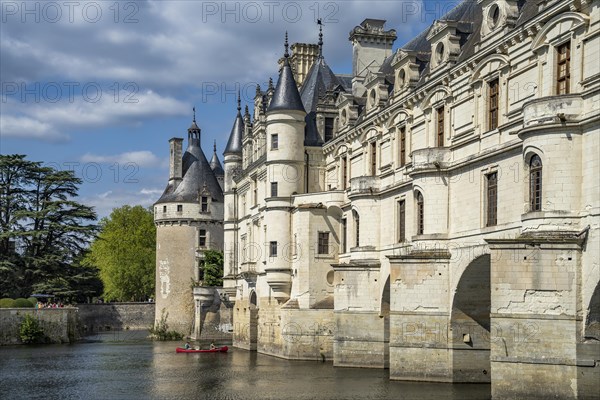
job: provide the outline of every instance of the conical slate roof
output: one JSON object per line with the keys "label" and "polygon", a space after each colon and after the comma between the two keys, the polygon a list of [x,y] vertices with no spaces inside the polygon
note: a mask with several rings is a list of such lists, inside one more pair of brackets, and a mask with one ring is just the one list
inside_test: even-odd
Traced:
{"label": "conical slate roof", "polygon": [[212,158],[210,162],[210,166],[216,177],[217,176],[222,176],[224,175],[224,171],[217,155],[216,146],[216,140],[213,147],[213,154]]}
{"label": "conical slate roof", "polygon": [[239,92],[238,95],[238,102],[236,119],[235,119],[224,154],[242,154],[242,141],[244,128],[244,124],[243,119],[241,113],[241,106]]}
{"label": "conical slate roof", "polygon": [[[171,182],[167,186],[161,197],[155,204],[176,202],[183,203],[195,203],[199,202],[201,196],[210,195],[213,201],[218,202],[223,202],[223,193],[215,175],[200,146],[200,130],[194,121],[188,132],[190,134],[188,147],[182,158],[182,181],[175,187]],[[198,136],[191,136],[192,132]]]}
{"label": "conical slate roof", "polygon": [[288,44],[287,39],[287,32],[286,34],[284,61],[276,88],[268,108],[267,112],[278,111],[291,111],[295,110],[300,111],[305,111],[297,86],[296,82],[293,76],[292,70],[289,64]]}

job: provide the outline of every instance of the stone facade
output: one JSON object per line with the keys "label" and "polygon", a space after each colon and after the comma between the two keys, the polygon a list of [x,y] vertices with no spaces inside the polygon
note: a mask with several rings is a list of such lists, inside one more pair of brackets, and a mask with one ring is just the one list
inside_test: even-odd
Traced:
{"label": "stone facade", "polygon": [[[392,54],[395,32],[384,28],[384,20],[366,20],[349,34],[354,47],[353,76],[333,75],[320,55],[302,80],[299,92],[287,86],[287,48],[277,88],[257,89],[253,118],[246,114],[240,149],[225,154],[225,291],[234,303],[234,346],[292,359],[332,358],[335,366],[390,368],[390,379],[444,382],[491,382],[493,398],[593,398],[599,393],[600,203],[600,130],[600,6],[596,0],[467,0]],[[296,97],[300,96],[305,109],[297,108]],[[313,123],[320,137],[311,139]]]}

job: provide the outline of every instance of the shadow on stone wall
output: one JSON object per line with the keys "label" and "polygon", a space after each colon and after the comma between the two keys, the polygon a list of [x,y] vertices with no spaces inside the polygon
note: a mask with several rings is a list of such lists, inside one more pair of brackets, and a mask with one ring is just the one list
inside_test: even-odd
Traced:
{"label": "shadow on stone wall", "polygon": [[20,335],[20,327],[24,317],[28,314],[32,315],[38,322],[43,331],[45,343],[72,343],[76,341],[80,338],[80,332],[78,328],[77,317],[77,308],[69,307],[64,308],[49,309],[14,308],[10,309],[0,309],[0,345],[8,345],[21,344]]}
{"label": "shadow on stone wall", "polygon": [[83,335],[89,335],[101,332],[131,330],[146,330],[153,325],[155,316],[155,303],[102,303],[100,304],[77,304],[79,321]]}

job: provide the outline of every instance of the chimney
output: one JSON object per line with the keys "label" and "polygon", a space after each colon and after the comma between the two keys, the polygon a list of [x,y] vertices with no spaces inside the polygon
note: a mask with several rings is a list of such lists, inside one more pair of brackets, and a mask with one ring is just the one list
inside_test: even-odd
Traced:
{"label": "chimney", "polygon": [[169,183],[174,183],[176,187],[182,178],[182,150],[183,138],[173,138],[169,140],[170,148],[170,162]]}
{"label": "chimney", "polygon": [[352,65],[353,85],[353,95],[359,97],[364,94],[364,79],[369,71],[373,72],[377,72],[384,61],[388,57],[392,54],[392,46],[397,37],[395,29],[385,31],[384,25],[386,21],[377,19],[365,19],[361,24],[353,29],[350,33],[349,39],[353,45],[353,61]]}

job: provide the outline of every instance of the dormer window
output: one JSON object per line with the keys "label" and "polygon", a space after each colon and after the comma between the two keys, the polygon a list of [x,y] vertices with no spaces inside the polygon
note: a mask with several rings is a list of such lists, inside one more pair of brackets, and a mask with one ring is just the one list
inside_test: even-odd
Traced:
{"label": "dormer window", "polygon": [[398,74],[398,86],[400,87],[404,87],[406,84],[406,73],[404,69],[401,69]]}
{"label": "dormer window", "polygon": [[206,196],[202,196],[201,199],[201,212],[203,213],[207,213],[209,208],[208,205],[208,197]]}
{"label": "dormer window", "polygon": [[445,48],[444,44],[440,42],[440,43],[437,44],[435,52],[435,60],[438,65],[444,61],[444,54]]}
{"label": "dormer window", "polygon": [[376,104],[376,93],[375,89],[372,89],[369,94],[369,102],[371,107],[374,107]]}
{"label": "dormer window", "polygon": [[490,29],[491,30],[495,29],[498,25],[500,18],[500,9],[498,5],[499,4],[494,4],[489,8],[488,15],[488,20],[487,22]]}
{"label": "dormer window", "polygon": [[346,125],[348,119],[347,114],[347,110],[345,109],[341,111],[340,121],[342,126]]}

